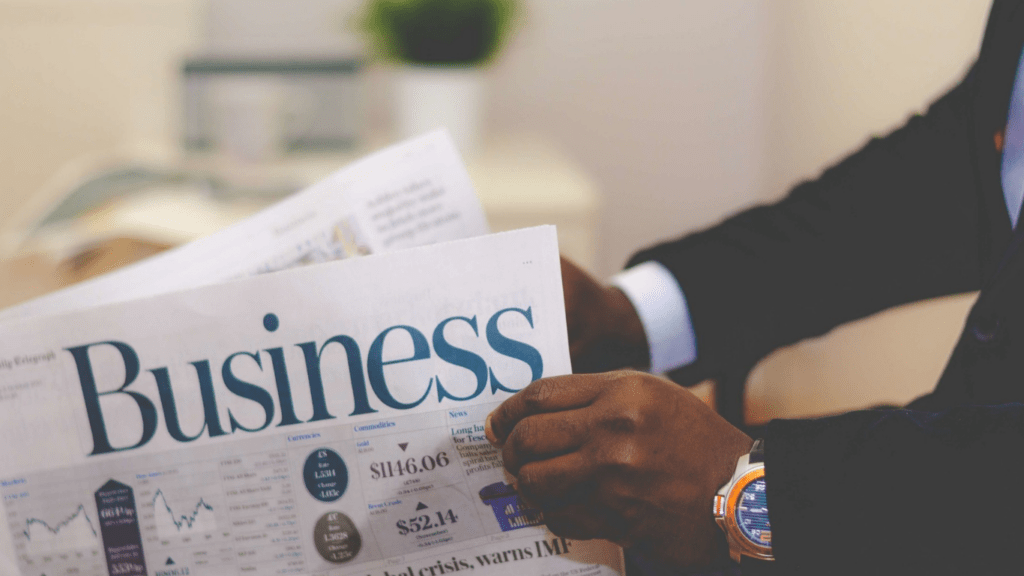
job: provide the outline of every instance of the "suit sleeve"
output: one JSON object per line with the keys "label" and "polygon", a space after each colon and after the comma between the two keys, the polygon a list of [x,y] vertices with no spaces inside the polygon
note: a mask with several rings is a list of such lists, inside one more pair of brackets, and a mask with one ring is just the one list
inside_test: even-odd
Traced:
{"label": "suit sleeve", "polygon": [[916,116],[890,135],[874,140],[814,180],[799,185],[781,202],[744,211],[707,230],[641,251],[630,260],[629,266],[653,259],[669,269],[685,292],[696,336],[697,359],[684,378],[693,381],[716,376],[723,367],[754,362],[777,348],[823,333],[838,325],[907,302],[978,289],[980,283],[979,244],[979,205],[972,150],[973,134],[970,121],[972,73],[964,81],[932,105],[925,114]]}
{"label": "suit sleeve", "polygon": [[1024,469],[1024,408],[1020,403],[997,406],[964,406],[940,413],[893,410],[860,411],[818,420],[774,421],[767,428],[765,467],[768,505],[772,525],[773,549],[780,574],[994,574],[1020,571],[1019,546],[1024,540],[1024,501],[1018,489]]}

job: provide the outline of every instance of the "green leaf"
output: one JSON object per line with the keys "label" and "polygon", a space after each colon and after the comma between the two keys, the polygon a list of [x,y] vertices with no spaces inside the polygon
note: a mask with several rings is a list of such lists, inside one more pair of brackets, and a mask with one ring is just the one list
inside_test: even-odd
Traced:
{"label": "green leaf", "polygon": [[512,29],[519,8],[517,0],[368,0],[359,25],[369,36],[373,51],[383,59],[426,65],[478,65],[490,61],[498,52]]}

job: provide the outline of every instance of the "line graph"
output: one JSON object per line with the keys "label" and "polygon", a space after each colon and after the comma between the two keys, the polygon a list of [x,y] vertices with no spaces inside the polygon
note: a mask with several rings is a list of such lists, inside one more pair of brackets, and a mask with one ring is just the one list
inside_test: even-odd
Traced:
{"label": "line graph", "polygon": [[22,533],[27,539],[29,548],[35,553],[42,553],[73,550],[96,547],[99,543],[97,530],[84,505],[80,503],[76,511],[62,521],[52,525],[43,519],[34,517],[26,519]]}
{"label": "line graph", "polygon": [[162,489],[158,488],[154,494],[152,500],[157,531],[161,538],[168,538],[182,535],[186,533],[205,533],[216,529],[216,523],[214,513],[214,507],[209,504],[201,496],[187,514],[176,513],[168,501],[166,495]]}

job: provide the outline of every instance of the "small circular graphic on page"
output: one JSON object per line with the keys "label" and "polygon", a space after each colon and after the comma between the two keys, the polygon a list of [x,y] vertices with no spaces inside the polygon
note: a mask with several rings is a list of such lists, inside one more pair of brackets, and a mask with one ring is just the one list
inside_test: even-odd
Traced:
{"label": "small circular graphic on page", "polygon": [[342,459],[335,451],[325,448],[320,448],[311,453],[306,460],[303,475],[306,488],[313,497],[322,502],[332,502],[338,500],[344,493],[347,487],[348,479],[347,467]]}
{"label": "small circular graphic on page", "polygon": [[321,517],[316,524],[314,530],[314,540],[318,553],[328,562],[339,564],[352,560],[358,553],[361,547],[361,537],[352,520],[346,515],[340,512],[329,512]]}
{"label": "small circular graphic on page", "polygon": [[264,316],[263,320],[263,324],[266,330],[270,332],[273,332],[277,330],[280,324],[279,319],[275,313],[269,313]]}

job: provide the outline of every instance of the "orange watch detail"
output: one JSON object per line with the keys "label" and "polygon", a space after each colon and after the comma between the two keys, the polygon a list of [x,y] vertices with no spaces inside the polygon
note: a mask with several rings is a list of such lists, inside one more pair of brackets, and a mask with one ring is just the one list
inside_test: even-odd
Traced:
{"label": "orange watch detail", "polygon": [[[756,458],[746,455],[740,457],[734,477],[715,495],[713,503],[713,513],[716,521],[726,534],[731,557],[738,562],[742,556],[771,561],[774,560],[771,542],[772,534],[769,526],[766,521],[762,528],[744,531],[739,524],[743,519],[737,517],[746,489],[756,482],[761,481],[759,486],[753,486],[750,498],[758,500],[753,494],[764,491],[765,468],[759,451]],[[760,508],[752,509],[755,514],[765,514],[764,501],[762,496]]]}

